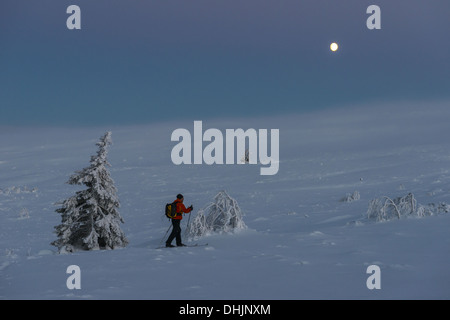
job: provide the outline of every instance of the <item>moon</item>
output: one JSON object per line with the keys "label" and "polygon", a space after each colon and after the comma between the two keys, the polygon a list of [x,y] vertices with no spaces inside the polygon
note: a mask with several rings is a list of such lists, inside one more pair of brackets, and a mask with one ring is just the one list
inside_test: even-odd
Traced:
{"label": "moon", "polygon": [[330,50],[334,52],[338,50],[339,47],[337,43],[334,42],[330,44]]}

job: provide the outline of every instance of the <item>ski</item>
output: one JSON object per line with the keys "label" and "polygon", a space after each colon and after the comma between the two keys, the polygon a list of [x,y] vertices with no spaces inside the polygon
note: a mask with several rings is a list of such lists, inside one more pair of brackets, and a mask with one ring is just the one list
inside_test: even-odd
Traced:
{"label": "ski", "polygon": [[200,244],[196,243],[198,244],[188,245],[185,246],[187,247],[194,247],[203,246],[207,246],[208,244],[209,243]]}
{"label": "ski", "polygon": [[191,247],[208,246],[208,243],[200,244],[196,243],[196,244],[182,246],[178,246],[170,247],[162,246],[155,248],[155,249],[172,248],[176,248]]}

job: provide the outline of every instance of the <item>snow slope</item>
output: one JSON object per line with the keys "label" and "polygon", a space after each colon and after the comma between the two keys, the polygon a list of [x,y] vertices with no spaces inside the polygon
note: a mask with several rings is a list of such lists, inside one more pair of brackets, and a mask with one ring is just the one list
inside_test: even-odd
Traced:
{"label": "snow slope", "polygon": [[[224,119],[220,120],[186,119],[182,122],[164,123],[131,127],[83,128],[0,128],[0,299],[347,299],[450,299],[450,234],[450,214],[379,222],[364,219],[369,200],[383,196],[396,197],[412,192],[420,204],[450,202],[450,153],[449,130],[450,108],[447,102],[358,106],[268,119]],[[85,167],[96,150],[95,144],[106,130],[112,130],[113,145],[109,153],[111,176],[115,181],[121,203],[120,212],[125,221],[122,227],[130,243],[125,249],[58,254],[50,244],[56,238],[52,228],[61,222],[54,203],[72,195],[78,188],[65,184],[72,173]],[[237,128],[280,129],[280,171],[274,176],[259,176],[260,165],[173,165],[169,155],[175,143],[170,141],[171,132],[179,127],[193,131],[193,120],[203,120],[204,128],[233,129]],[[234,234],[211,235],[197,240],[209,246],[190,248],[157,249],[169,225],[163,214],[163,206],[183,192],[186,205],[194,204],[194,212],[207,205],[220,190],[225,190],[239,202],[248,229]],[[69,290],[66,285],[68,265],[78,265],[81,270],[81,290]],[[381,289],[369,290],[366,285],[368,266],[374,264],[381,268]],[[361,195],[359,200],[348,202],[341,200],[356,190]],[[186,227],[187,219],[183,219],[182,230]]]}

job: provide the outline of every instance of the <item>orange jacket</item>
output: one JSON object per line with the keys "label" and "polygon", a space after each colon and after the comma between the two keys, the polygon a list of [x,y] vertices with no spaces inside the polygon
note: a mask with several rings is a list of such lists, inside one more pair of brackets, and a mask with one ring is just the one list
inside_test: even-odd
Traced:
{"label": "orange jacket", "polygon": [[173,202],[176,203],[176,208],[177,216],[176,216],[172,219],[178,220],[180,220],[184,217],[182,217],[183,213],[189,213],[193,210],[190,208],[186,208],[182,201],[179,199],[177,199]]}

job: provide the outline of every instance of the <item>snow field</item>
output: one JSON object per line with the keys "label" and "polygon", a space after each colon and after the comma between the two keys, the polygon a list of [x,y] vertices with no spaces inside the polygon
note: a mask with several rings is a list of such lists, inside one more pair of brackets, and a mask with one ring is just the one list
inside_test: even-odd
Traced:
{"label": "snow field", "polygon": [[[174,166],[170,160],[170,132],[176,128],[189,126],[192,122],[106,128],[10,128],[1,131],[0,170],[2,174],[0,200],[0,299],[450,299],[449,255],[450,239],[448,233],[450,214],[376,222],[365,219],[369,201],[384,196],[393,198],[413,193],[419,204],[450,202],[450,144],[447,138],[450,112],[445,103],[429,105],[404,105],[372,108],[364,107],[277,118],[228,121],[204,121],[205,126],[221,128],[280,128],[280,171],[276,176],[259,176],[259,166],[242,165],[226,166]],[[130,242],[124,249],[58,254],[50,242],[56,239],[53,228],[61,222],[54,203],[73,195],[79,188],[65,184],[69,176],[87,165],[90,157],[96,151],[95,142],[107,130],[112,131],[113,144],[109,152],[110,171],[116,185],[121,206],[119,210],[125,222],[121,227]],[[225,190],[239,203],[248,229],[230,234],[213,234],[194,241],[209,244],[205,247],[156,249],[170,224],[163,214],[164,203],[174,200],[177,193],[183,193],[186,205],[194,204],[192,220],[198,210],[207,205],[220,190]],[[368,290],[366,268],[373,263],[381,268],[381,290]],[[81,290],[68,290],[66,267],[76,264],[81,268]],[[357,190],[360,199],[350,202],[341,200]],[[184,233],[188,219],[186,215],[181,224]]]}

